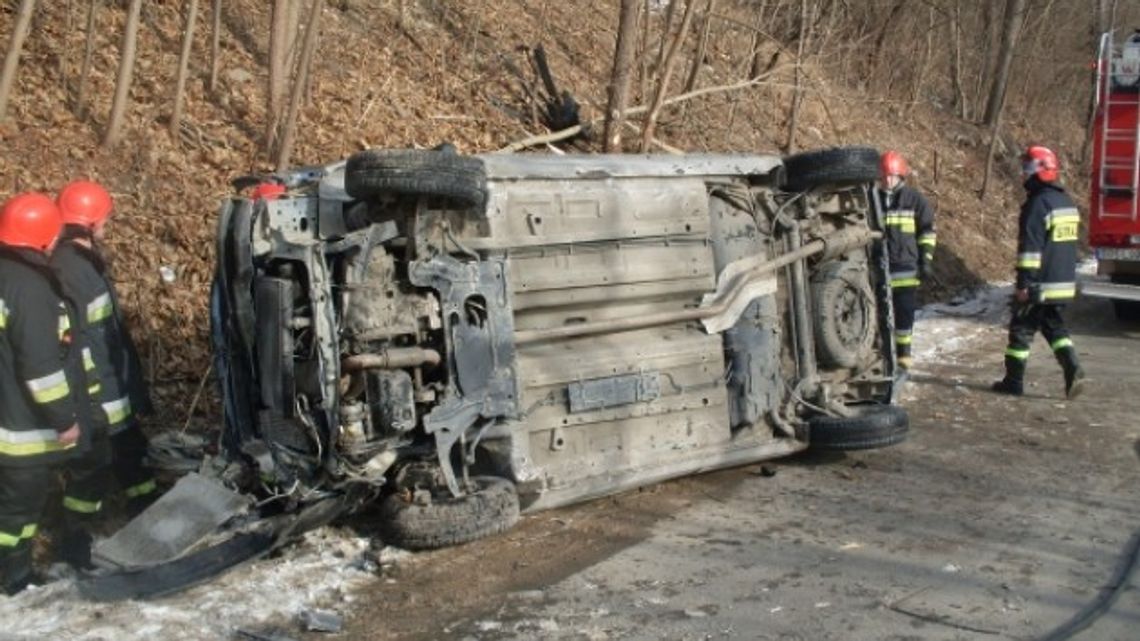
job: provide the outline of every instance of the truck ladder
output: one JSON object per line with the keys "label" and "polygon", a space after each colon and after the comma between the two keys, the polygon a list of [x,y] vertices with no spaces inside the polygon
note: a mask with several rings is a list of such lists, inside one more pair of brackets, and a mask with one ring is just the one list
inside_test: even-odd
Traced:
{"label": "truck ladder", "polygon": [[[1100,147],[1101,166],[1099,179],[1100,193],[1097,215],[1102,218],[1125,219],[1135,221],[1140,213],[1140,123],[1140,93],[1125,91],[1113,92],[1113,60],[1123,60],[1123,46],[1114,46],[1111,32],[1102,36],[1097,67],[1098,98],[1102,109]],[[1108,208],[1107,201],[1111,198],[1116,199],[1127,196],[1129,204],[1125,211]],[[1114,120],[1128,120],[1120,114],[1131,110],[1137,111],[1124,126],[1114,126]]]}

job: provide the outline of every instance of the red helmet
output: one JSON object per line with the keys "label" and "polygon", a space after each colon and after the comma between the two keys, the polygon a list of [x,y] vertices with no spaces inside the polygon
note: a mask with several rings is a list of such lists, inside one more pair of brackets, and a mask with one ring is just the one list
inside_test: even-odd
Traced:
{"label": "red helmet", "polygon": [[1054,152],[1048,148],[1038,145],[1034,145],[1027,148],[1022,157],[1022,173],[1027,177],[1034,174],[1042,182],[1053,182],[1059,179],[1059,162]]}
{"label": "red helmet", "polygon": [[56,241],[62,229],[63,223],[59,209],[49,197],[41,193],[33,192],[25,192],[12,197],[4,205],[0,213],[0,243],[10,246],[31,248],[45,253]]}
{"label": "red helmet", "polygon": [[91,228],[105,221],[111,213],[112,207],[112,199],[107,190],[97,183],[85,180],[76,180],[66,185],[60,192],[57,198],[57,202],[65,224],[71,224]]}
{"label": "red helmet", "polygon": [[889,176],[893,175],[905,178],[909,172],[909,168],[905,159],[899,152],[892,150],[888,150],[882,154],[880,162],[880,174],[883,179]]}

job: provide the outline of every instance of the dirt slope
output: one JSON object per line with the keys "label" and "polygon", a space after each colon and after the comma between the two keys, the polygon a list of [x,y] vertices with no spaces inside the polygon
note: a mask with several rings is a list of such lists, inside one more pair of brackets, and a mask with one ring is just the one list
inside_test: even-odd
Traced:
{"label": "dirt slope", "polygon": [[[208,17],[200,15],[185,120],[177,137],[167,130],[182,24],[179,3],[146,3],[125,142],[109,152],[98,147],[109,109],[124,12],[116,2],[100,9],[88,114],[78,119],[72,104],[82,62],[84,3],[42,3],[27,45],[7,120],[0,124],[0,197],[25,189],[53,191],[73,177],[88,176],[105,182],[114,192],[118,213],[109,244],[122,297],[158,389],[164,424],[185,419],[186,403],[208,365],[207,299],[211,275],[215,214],[231,177],[269,167],[260,146],[265,119],[266,2],[230,0],[224,3],[221,68],[217,90],[208,92]],[[451,140],[464,152],[486,152],[544,130],[534,120],[524,84],[534,83],[526,51],[542,43],[559,86],[575,96],[586,120],[599,116],[613,47],[616,0],[472,2],[410,2],[404,26],[398,25],[397,2],[340,2],[325,5],[316,70],[300,125],[294,164],[327,162],[366,147],[430,146]],[[986,137],[975,125],[964,123],[926,104],[898,105],[851,89],[827,67],[815,69],[800,120],[799,148],[855,143],[898,148],[911,157],[918,185],[929,193],[939,209],[941,247],[932,294],[941,295],[965,285],[1007,274],[1012,257],[1013,212],[1019,198],[1007,157],[998,167],[997,186],[984,202],[976,197]],[[785,137],[792,71],[788,64],[766,84],[744,91],[712,94],[663,111],[658,137],[673,146],[694,151],[775,151]],[[725,3],[698,81],[702,88],[736,82],[746,73],[751,40],[744,3]],[[1063,151],[1079,146],[1079,127],[1058,133]],[[206,402],[199,405],[199,420],[215,418],[208,385]],[[11,33],[11,8],[0,13],[0,33]],[[173,268],[177,279],[167,284],[159,275],[161,266]],[[588,139],[571,147],[581,152],[597,149]],[[760,48],[765,56],[780,45],[765,41]]]}

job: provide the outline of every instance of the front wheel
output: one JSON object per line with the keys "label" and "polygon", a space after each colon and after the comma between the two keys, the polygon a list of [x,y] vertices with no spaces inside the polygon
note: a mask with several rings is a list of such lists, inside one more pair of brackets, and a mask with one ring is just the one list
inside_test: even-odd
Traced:
{"label": "front wheel", "polygon": [[909,417],[903,408],[893,405],[871,405],[854,408],[855,412],[852,416],[842,417],[820,415],[809,418],[809,447],[816,450],[847,451],[882,448],[900,443],[905,440],[909,429]]}
{"label": "front wheel", "polygon": [[514,484],[507,479],[491,476],[477,476],[472,478],[470,492],[460,497],[454,497],[444,491],[442,496],[429,496],[421,491],[413,494],[397,493],[386,497],[381,504],[382,534],[384,542],[410,550],[428,550],[466,543],[506,531],[518,521],[520,512],[518,495]]}

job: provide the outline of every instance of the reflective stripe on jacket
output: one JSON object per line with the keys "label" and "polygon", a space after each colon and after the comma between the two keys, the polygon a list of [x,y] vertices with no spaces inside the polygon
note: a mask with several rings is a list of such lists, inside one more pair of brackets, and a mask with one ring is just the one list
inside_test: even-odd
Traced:
{"label": "reflective stripe on jacket", "polygon": [[134,409],[149,405],[146,388],[130,336],[123,325],[112,283],[106,273],[103,261],[96,251],[74,242],[75,229],[68,227],[52,257],[51,262],[68,296],[78,310],[85,314],[84,343],[90,347],[100,391],[92,396],[98,403],[97,412],[113,434],[124,430],[129,424]]}
{"label": "reflective stripe on jacket", "polygon": [[1055,184],[1042,182],[1034,177],[1026,182],[1027,198],[1021,208],[1016,266],[1017,275],[1016,288],[1029,290],[1031,300],[1036,303],[1053,304],[1069,302],[1076,294],[1076,272],[1077,246],[1080,217],[1079,212],[1063,188]]}
{"label": "reflective stripe on jacket", "polygon": [[90,414],[80,407],[88,402],[87,381],[83,371],[83,347],[72,330],[72,310],[63,297],[61,288],[52,275],[45,256],[32,250],[0,246],[0,465],[13,466],[41,464],[65,459],[84,446],[86,439],[82,439],[79,447],[60,445],[57,435],[78,422],[82,428],[89,426]]}
{"label": "reflective stripe on jacket", "polygon": [[892,287],[918,286],[919,282],[918,272],[930,265],[936,245],[936,235],[934,225],[934,211],[925,198],[915,189],[903,184],[890,193],[879,189],[879,195],[883,205],[884,225]]}

